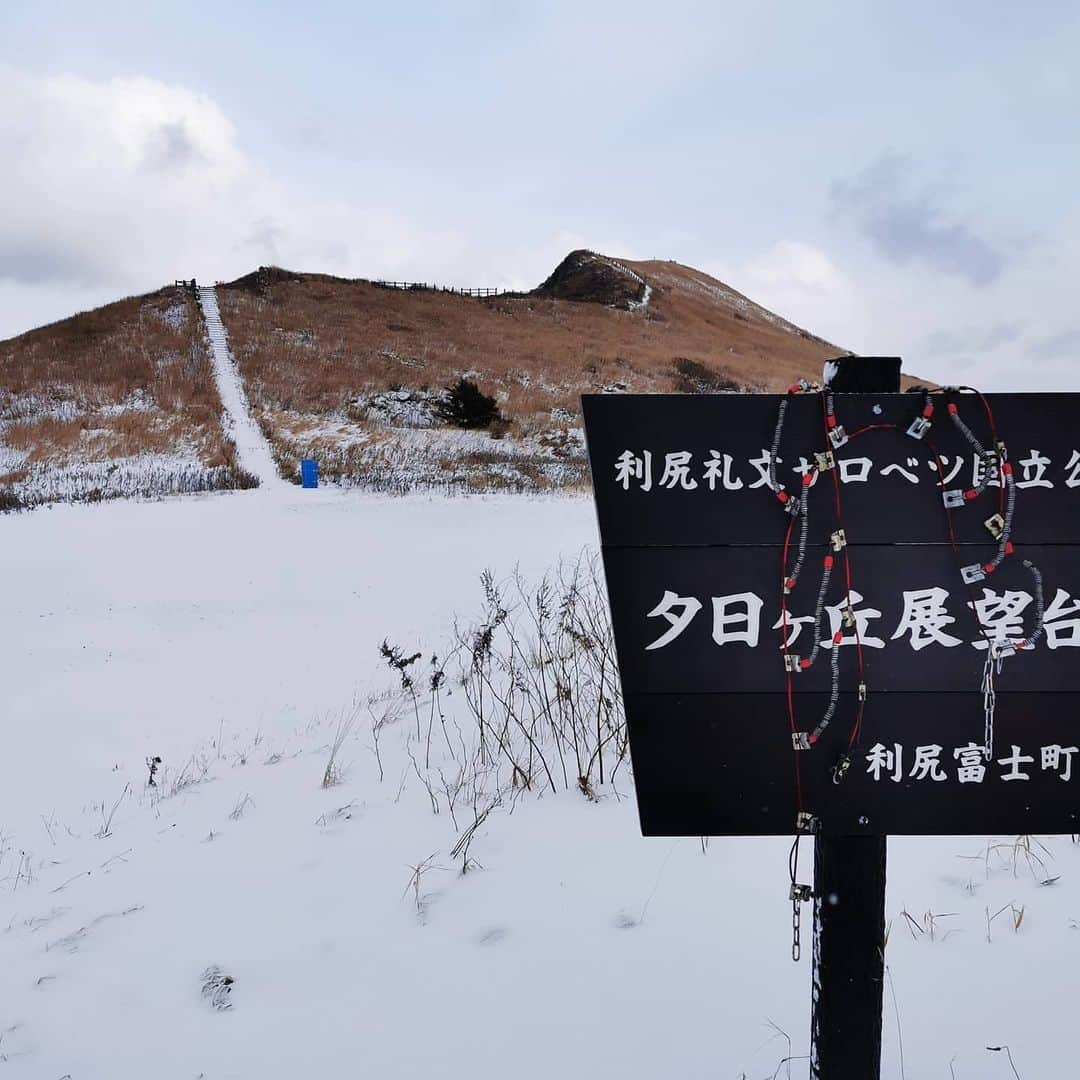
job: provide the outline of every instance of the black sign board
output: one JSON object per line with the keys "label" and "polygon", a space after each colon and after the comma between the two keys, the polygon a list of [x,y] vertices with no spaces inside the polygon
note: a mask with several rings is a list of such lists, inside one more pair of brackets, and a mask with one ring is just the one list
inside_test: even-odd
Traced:
{"label": "black sign board", "polygon": [[[953,394],[925,397],[920,394],[837,394],[830,420],[825,395],[587,396],[583,407],[610,601],[624,690],[642,829],[646,835],[750,835],[795,833],[798,813],[808,813],[830,835],[1079,832],[1080,824],[1080,396],[1061,394]],[[806,534],[801,546],[802,515],[788,513],[791,500],[805,498]],[[802,569],[794,588],[783,590],[802,546]],[[997,558],[1002,519],[1007,519],[1009,549]],[[781,404],[785,421],[774,453]]]}

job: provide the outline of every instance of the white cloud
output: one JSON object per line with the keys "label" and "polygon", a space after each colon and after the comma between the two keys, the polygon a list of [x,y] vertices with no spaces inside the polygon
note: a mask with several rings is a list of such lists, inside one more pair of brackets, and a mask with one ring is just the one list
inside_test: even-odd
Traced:
{"label": "white cloud", "polygon": [[[521,229],[476,239],[450,227],[418,227],[404,195],[392,206],[371,205],[361,189],[343,199],[315,199],[304,190],[292,190],[246,151],[231,121],[216,101],[190,89],[145,78],[93,81],[76,77],[37,77],[0,66],[0,339],[115,297],[150,290],[181,276],[224,280],[266,263],[337,274],[526,288],[538,284],[571,248],[588,247],[628,258],[654,253],[656,231],[643,233],[631,216],[603,236],[558,226],[566,207],[548,208],[549,227],[523,218]],[[706,262],[702,268],[804,327],[846,348],[865,353],[901,352],[907,369],[941,381],[968,381],[996,389],[1080,389],[1080,322],[1072,315],[1080,258],[1080,212],[1074,211],[1033,239],[998,243],[1004,256],[996,275],[973,279],[928,262],[887,257],[863,234],[806,218],[807,237],[791,235],[741,263]],[[656,190],[651,205],[664,209],[664,190]],[[685,259],[685,251],[659,253]]]}
{"label": "white cloud", "polygon": [[560,233],[534,250],[502,255],[481,254],[466,239],[450,230],[420,231],[398,212],[340,200],[316,202],[279,184],[271,174],[243,151],[232,123],[212,99],[188,89],[141,77],[95,82],[75,77],[39,78],[0,68],[0,147],[4,148],[5,168],[0,171],[0,339],[106,299],[155,288],[176,278],[227,279],[267,263],[352,276],[384,276],[464,284],[535,285],[570,248],[554,253],[565,240]]}
{"label": "white cloud", "polygon": [[830,200],[837,219],[855,224],[881,257],[898,264],[921,263],[945,273],[958,275],[975,286],[985,286],[997,280],[1006,262],[1003,254],[964,223],[951,220],[945,207],[932,192],[911,190],[909,184],[910,163],[894,155],[884,155],[854,177],[834,180],[830,188]]}
{"label": "white cloud", "polygon": [[712,264],[704,269],[783,317],[845,348],[857,348],[853,342],[864,339],[867,332],[859,292],[855,285],[824,251],[806,242],[787,240],[778,243],[743,265]]}
{"label": "white cloud", "polygon": [[1075,316],[1074,284],[1080,273],[1080,214],[1073,214],[1040,238],[1016,245],[998,276],[990,283],[976,285],[952,273],[903,266],[861,248],[845,248],[843,260],[814,244],[793,240],[782,241],[741,264],[710,264],[705,269],[771,309],[839,345],[862,354],[901,354],[905,371],[942,383],[968,383],[992,390],[1080,390],[1080,321]]}
{"label": "white cloud", "polygon": [[99,84],[72,77],[38,79],[0,70],[0,129],[9,165],[0,176],[0,250],[10,253],[0,264],[1,278],[25,284],[121,287],[181,275],[185,263],[200,255],[207,239],[229,210],[236,210],[245,189],[259,197],[260,182],[237,148],[231,125],[212,101],[188,91],[145,79],[118,79]]}

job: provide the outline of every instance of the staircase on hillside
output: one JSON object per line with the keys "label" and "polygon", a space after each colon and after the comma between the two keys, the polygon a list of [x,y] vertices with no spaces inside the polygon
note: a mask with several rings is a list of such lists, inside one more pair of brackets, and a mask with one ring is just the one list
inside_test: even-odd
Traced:
{"label": "staircase on hillside", "polygon": [[280,481],[269,445],[251,415],[239,372],[229,349],[226,331],[222,321],[215,287],[202,285],[197,292],[205,322],[212,353],[214,377],[223,406],[223,426],[236,445],[240,466],[257,478],[261,486],[274,485]]}

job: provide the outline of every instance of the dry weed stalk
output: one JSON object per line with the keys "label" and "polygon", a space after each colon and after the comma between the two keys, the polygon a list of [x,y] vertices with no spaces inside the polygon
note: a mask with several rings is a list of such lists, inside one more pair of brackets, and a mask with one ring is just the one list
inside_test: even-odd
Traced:
{"label": "dry weed stalk", "polygon": [[416,914],[419,921],[423,923],[426,919],[428,895],[421,892],[423,877],[428,873],[434,870],[440,870],[444,871],[448,868],[437,865],[434,861],[439,853],[434,852],[418,863],[409,867],[411,874],[402,895],[402,899],[412,891]]}
{"label": "dry weed stalk", "polygon": [[517,572],[506,586],[498,584],[489,572],[482,580],[486,607],[479,622],[457,629],[458,656],[462,657],[461,683],[478,736],[479,764],[507,768],[510,789],[534,790],[537,786],[555,791],[575,786],[587,794],[613,780],[628,752],[619,681],[605,595],[596,554],[588,550],[531,589]]}
{"label": "dry weed stalk", "polygon": [[629,753],[613,640],[597,552],[586,550],[531,587],[519,572],[501,583],[489,572],[482,576],[483,607],[476,619],[455,621],[453,645],[447,656],[431,656],[423,678],[417,669],[421,656],[384,640],[380,652],[399,682],[395,698],[376,697],[369,700],[373,747],[381,780],[386,772],[379,740],[381,729],[402,711],[411,716],[404,742],[397,802],[411,777],[423,787],[433,814],[448,813],[458,837],[451,854],[463,874],[478,866],[470,851],[479,830],[496,808],[511,812],[527,793],[556,793],[576,789],[595,801],[614,791],[614,782]]}
{"label": "dry weed stalk", "polygon": [[325,789],[340,783],[343,775],[343,768],[339,761],[340,752],[346,740],[352,732],[358,717],[358,706],[354,705],[351,709],[340,714],[337,723],[333,740],[330,747],[329,755],[322,779],[321,786]]}
{"label": "dry weed stalk", "polygon": [[105,813],[105,802],[99,803],[99,810],[101,815],[102,823],[95,835],[97,839],[104,839],[111,835],[111,828],[113,820],[118,809],[123,800],[130,791],[130,784],[125,784],[124,788],[114,804],[108,814]]}

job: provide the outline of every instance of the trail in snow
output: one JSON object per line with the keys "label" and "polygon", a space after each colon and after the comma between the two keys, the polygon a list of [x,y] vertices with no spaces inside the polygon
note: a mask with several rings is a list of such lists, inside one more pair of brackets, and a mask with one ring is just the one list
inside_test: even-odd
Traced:
{"label": "trail in snow", "polygon": [[197,292],[206,323],[212,352],[214,376],[223,407],[223,426],[236,445],[241,466],[257,478],[261,487],[277,485],[280,480],[268,443],[251,415],[246,395],[234,360],[229,350],[226,332],[221,317],[215,287],[202,285]]}

